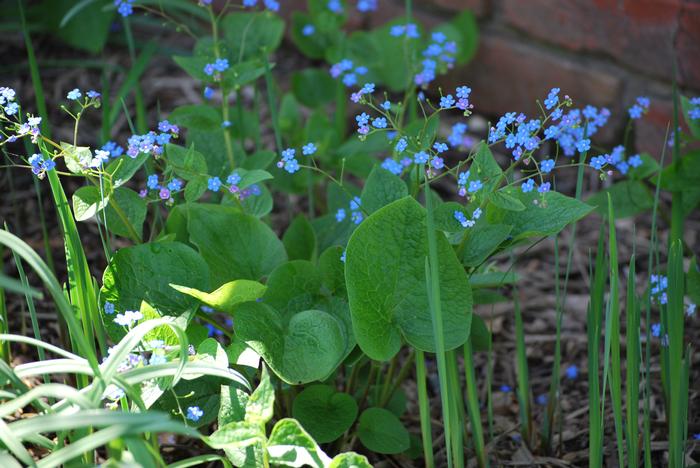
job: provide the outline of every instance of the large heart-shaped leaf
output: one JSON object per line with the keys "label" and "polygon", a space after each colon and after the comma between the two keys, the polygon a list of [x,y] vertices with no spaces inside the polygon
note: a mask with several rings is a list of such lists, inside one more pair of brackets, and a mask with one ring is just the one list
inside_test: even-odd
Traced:
{"label": "large heart-shaped leaf", "polygon": [[320,448],[310,435],[301,426],[297,420],[286,418],[277,422],[273,428],[267,443],[267,449],[270,461],[274,465],[297,467],[308,466],[316,468],[322,468],[328,466],[331,460]]}
{"label": "large heart-shaped leaf", "polygon": [[262,297],[266,290],[266,286],[255,281],[247,280],[236,280],[223,285],[211,293],[207,293],[194,288],[172,284],[171,286],[178,291],[191,296],[199,300],[205,304],[217,310],[224,312],[233,313],[234,307],[238,304],[244,302],[252,301]]}
{"label": "large heart-shaped leaf", "polygon": [[[427,233],[424,210],[413,198],[407,197],[390,204],[374,213],[357,228],[348,245],[346,259],[346,281],[354,333],[358,343],[364,352],[373,359],[386,360],[394,356],[400,348],[403,337],[416,348],[427,351],[435,351],[435,340],[425,278],[425,270],[427,251]],[[437,232],[438,256],[445,349],[452,349],[464,343],[469,337],[472,303],[471,290],[464,270],[451,247],[441,232]]]}
{"label": "large heart-shaped leaf", "polygon": [[340,323],[328,313],[317,310],[306,310],[293,315],[287,322],[277,310],[261,302],[247,302],[237,306],[234,318],[237,336],[244,341],[265,360],[270,368],[284,381],[291,384],[302,384],[326,378],[337,366],[344,356],[345,340]]}
{"label": "large heart-shaped leaf", "polygon": [[378,166],[375,166],[366,181],[361,196],[362,207],[367,213],[371,214],[387,204],[402,198],[408,195],[408,189],[405,182],[401,178]]}
{"label": "large heart-shaped leaf", "polygon": [[[156,242],[121,249],[113,255],[107,268],[104,273],[100,299],[102,304],[108,301],[115,305],[115,311],[119,313],[129,310],[138,310],[144,300],[162,314],[179,315],[196,306],[198,301],[171,288],[169,283],[184,284],[205,290],[209,289],[209,269],[199,254],[191,248],[179,242]],[[123,336],[123,329],[111,323],[115,316],[103,314],[107,330],[112,338]]]}
{"label": "large heart-shaped leaf", "polygon": [[319,443],[331,442],[341,436],[352,424],[357,416],[358,408],[356,401],[352,396],[346,393],[338,392],[332,387],[327,385],[314,385],[307,388],[296,397],[293,404],[292,414],[314,438]]}
{"label": "large heart-shaped leaf", "polygon": [[389,411],[385,409],[376,407],[372,407],[365,410],[360,417],[358,428],[358,436],[363,445],[374,452],[386,454],[400,453],[408,449],[410,445],[409,433],[397,417]]}
{"label": "large heart-shaped leaf", "polygon": [[242,213],[233,207],[207,204],[190,204],[185,208],[188,218],[188,229],[190,241],[197,246],[202,256],[209,265],[211,273],[211,283],[216,286],[238,279],[257,280],[267,275],[277,266],[285,261],[287,256],[282,243],[271,229],[255,217]]}

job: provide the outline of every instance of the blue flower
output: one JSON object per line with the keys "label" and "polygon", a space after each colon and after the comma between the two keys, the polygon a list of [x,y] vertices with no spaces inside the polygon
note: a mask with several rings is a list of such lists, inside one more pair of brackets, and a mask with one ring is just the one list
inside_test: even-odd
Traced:
{"label": "blue flower", "polygon": [[443,158],[436,156],[431,161],[431,166],[436,169],[442,169],[444,166],[444,162]]}
{"label": "blue flower", "polygon": [[168,183],[167,187],[170,191],[175,192],[176,192],[182,189],[182,182],[179,178],[174,178]]}
{"label": "blue flower", "polygon": [[643,110],[640,105],[635,104],[628,109],[629,116],[633,119],[637,119],[641,118],[643,111]]}
{"label": "blue flower", "polygon": [[543,173],[550,173],[553,169],[555,165],[555,161],[551,159],[547,159],[540,162],[540,168]]}
{"label": "blue flower", "polygon": [[148,176],[146,184],[148,188],[154,190],[159,188],[158,175],[154,174]]}
{"label": "blue flower", "polygon": [[126,17],[130,16],[133,12],[133,8],[132,6],[133,0],[114,0],[114,4],[117,8],[118,12],[121,16]]}
{"label": "blue flower", "polygon": [[296,150],[292,148],[288,148],[282,151],[282,159],[283,161],[287,161],[292,159],[296,156],[295,155]]}
{"label": "blue flower", "polygon": [[75,88],[69,92],[66,96],[68,100],[77,100],[81,98],[83,96],[78,88]]}
{"label": "blue flower", "polygon": [[289,159],[291,160],[287,160],[284,164],[284,168],[288,173],[292,174],[296,172],[300,169],[300,167],[297,160],[295,159]]}
{"label": "blue flower", "polygon": [[212,177],[208,179],[208,189],[212,191],[217,192],[220,190],[222,183],[219,177]]}
{"label": "blue flower", "polygon": [[522,192],[526,193],[531,192],[534,188],[534,180],[532,179],[528,179],[527,181],[521,184],[521,188]]}
{"label": "blue flower", "polygon": [[466,86],[461,86],[456,88],[456,94],[458,98],[462,98],[465,99],[469,97],[471,92],[471,88]]}
{"label": "blue flower", "polygon": [[235,185],[239,184],[242,179],[241,175],[238,172],[234,171],[227,177],[226,181],[228,185]]}
{"label": "blue flower", "polygon": [[101,94],[98,92],[94,90],[88,90],[86,93],[87,97],[91,99],[96,99],[101,97]]}
{"label": "blue flower", "polygon": [[19,105],[15,102],[11,102],[6,106],[5,105],[4,110],[7,115],[13,115],[17,113],[19,109]]}
{"label": "blue flower", "polygon": [[469,183],[468,190],[469,193],[474,193],[480,190],[483,186],[482,182],[479,180],[474,180]]}
{"label": "blue flower", "polygon": [[372,125],[376,128],[381,129],[383,129],[387,127],[387,122],[386,118],[382,117],[377,117],[372,121]]}
{"label": "blue flower", "polygon": [[552,88],[549,93],[547,99],[544,100],[545,108],[548,110],[555,106],[557,104],[558,100],[558,94],[561,90],[558,88]]}
{"label": "blue flower", "polygon": [[539,187],[538,188],[538,192],[540,193],[544,193],[549,192],[551,187],[551,183],[549,182],[545,182]]}
{"label": "blue flower", "polygon": [[635,154],[629,158],[627,162],[631,167],[635,168],[640,167],[643,163],[643,161],[639,154]]}
{"label": "blue flower", "polygon": [[454,106],[455,102],[454,97],[450,94],[447,95],[440,98],[440,107],[444,109],[448,109]]}
{"label": "blue flower", "polygon": [[546,394],[540,394],[540,395],[536,397],[536,403],[542,406],[546,405],[548,401],[548,395]]}
{"label": "blue flower", "polygon": [[590,139],[580,139],[576,144],[576,149],[581,153],[588,151],[590,148]]}
{"label": "blue flower", "polygon": [[115,308],[114,304],[108,301],[104,303],[104,312],[109,315],[114,314],[115,310]]}
{"label": "blue flower", "polygon": [[302,35],[305,36],[310,36],[314,34],[315,30],[315,26],[311,24],[306,24],[302,29]]}
{"label": "blue flower", "polygon": [[327,8],[332,12],[337,14],[341,14],[343,12],[343,8],[341,3],[340,0],[329,0],[327,3]]}
{"label": "blue flower", "polygon": [[345,209],[341,208],[339,209],[338,209],[335,215],[335,218],[337,222],[339,222],[343,221],[346,217],[346,213]]}
{"label": "blue flower", "polygon": [[661,324],[659,323],[653,323],[651,327],[651,334],[652,336],[657,338],[660,336],[661,330]]}
{"label": "blue flower", "polygon": [[361,205],[361,201],[360,197],[356,196],[350,201],[350,209],[354,211],[359,209]]}
{"label": "blue flower", "polygon": [[206,100],[211,100],[214,94],[214,90],[208,86],[204,88],[203,95]]}
{"label": "blue flower", "polygon": [[406,138],[402,138],[396,143],[395,147],[395,151],[400,154],[401,153],[407,148],[408,144]]}
{"label": "blue flower", "polygon": [[428,162],[429,156],[425,151],[420,151],[414,154],[414,162],[417,164],[424,164]]}
{"label": "blue flower", "polygon": [[150,365],[156,365],[165,364],[168,362],[167,358],[164,354],[158,353],[153,353],[148,363]]}
{"label": "blue flower", "polygon": [[308,143],[302,147],[302,153],[305,155],[314,155],[317,150],[317,149],[314,143]]}
{"label": "blue flower", "polygon": [[437,153],[442,153],[448,150],[448,148],[447,144],[438,142],[435,142],[433,146],[433,147]]}
{"label": "blue flower", "polygon": [[501,385],[499,388],[500,391],[504,393],[508,393],[512,391],[512,389],[510,386],[506,385]]}
{"label": "blue flower", "polygon": [[357,5],[357,10],[361,12],[366,12],[373,11],[377,10],[378,2],[378,0],[358,0]]}
{"label": "blue flower", "polygon": [[388,110],[387,111],[391,109],[391,102],[387,100],[382,103],[381,106],[384,110]]}
{"label": "blue flower", "polygon": [[362,94],[370,94],[374,92],[375,90],[375,84],[373,83],[365,83],[361,89]]}
{"label": "blue flower", "polygon": [[369,115],[363,112],[363,113],[356,116],[355,119],[358,125],[358,126],[362,126],[366,125],[369,121]]}
{"label": "blue flower", "polygon": [[575,365],[571,365],[566,368],[566,377],[570,380],[575,380],[578,376],[578,367]]}
{"label": "blue flower", "polygon": [[361,223],[363,219],[363,215],[362,212],[358,211],[354,211],[353,213],[352,211],[351,218],[352,222],[357,225]]}
{"label": "blue flower", "polygon": [[403,171],[403,167],[401,163],[397,161],[392,158],[387,158],[382,162],[381,167],[390,172],[396,175],[400,175]]}
{"label": "blue flower", "polygon": [[195,422],[199,421],[199,420],[204,414],[204,412],[197,406],[193,406],[187,408],[186,418]]}

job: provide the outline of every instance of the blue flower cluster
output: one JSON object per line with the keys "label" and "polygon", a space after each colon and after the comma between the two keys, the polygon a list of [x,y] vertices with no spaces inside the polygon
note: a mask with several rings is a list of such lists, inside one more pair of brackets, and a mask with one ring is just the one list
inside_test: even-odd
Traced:
{"label": "blue flower cluster", "polygon": [[[350,219],[355,225],[359,224],[364,220],[364,216],[361,210],[361,199],[356,196],[349,202]],[[335,217],[337,222],[341,222],[347,217],[347,213],[345,209],[341,208],[336,211]]]}
{"label": "blue flower cluster", "polygon": [[116,158],[124,154],[124,148],[119,145],[113,141],[109,141],[103,145],[100,149],[109,153],[110,157]]}
{"label": "blue flower cluster", "polygon": [[642,157],[638,154],[633,155],[626,159],[624,156],[625,151],[624,146],[618,145],[608,154],[604,154],[593,157],[590,162],[591,167],[597,170],[602,170],[605,166],[610,165],[616,167],[620,173],[624,175],[628,173],[630,169],[640,167],[643,163]]}
{"label": "blue flower cluster", "polygon": [[343,12],[343,8],[342,4],[340,0],[328,0],[327,5],[326,5],[329,11],[336,14],[342,14]]}
{"label": "blue flower cluster", "polygon": [[450,135],[446,138],[448,142],[452,148],[457,148],[470,146],[471,141],[466,135],[468,128],[467,123],[458,122],[452,126]]}
{"label": "blue flower cluster", "polygon": [[158,124],[159,133],[152,131],[142,135],[132,135],[128,140],[128,148],[126,153],[130,158],[135,158],[142,153],[157,156],[161,155],[163,150],[163,145],[169,143],[172,138],[176,138],[179,134],[179,129],[177,125],[170,124],[166,119]]}
{"label": "blue flower cluster", "polygon": [[381,167],[396,175],[401,175],[404,169],[412,164],[412,159],[405,157],[398,161],[390,157],[391,158],[387,158],[382,162]]}
{"label": "blue flower cluster", "polygon": [[660,304],[667,304],[668,299],[666,291],[668,287],[668,277],[661,275],[654,275],[652,274],[650,278],[650,284],[651,288],[650,291],[652,297]]}
{"label": "blue flower cluster", "polygon": [[629,115],[631,119],[638,119],[642,117],[642,115],[648,112],[650,105],[650,101],[648,97],[637,97],[635,104],[631,106],[628,110]]}
{"label": "blue flower cluster", "polygon": [[470,170],[464,171],[466,172],[461,172],[458,176],[457,184],[458,186],[458,195],[464,197],[468,194],[475,194],[483,188],[483,184],[481,180],[475,179],[470,180],[471,174]]}
{"label": "blue flower cluster", "polygon": [[161,185],[157,174],[148,175],[147,182],[147,188],[140,191],[139,195],[144,199],[147,195],[149,190],[153,190],[158,192],[158,197],[162,200],[173,201],[172,194],[181,191],[183,188],[183,183],[180,179],[176,178],[171,179],[167,184]]}
{"label": "blue flower cluster", "polygon": [[414,39],[420,38],[420,34],[417,25],[414,23],[407,23],[405,24],[399,24],[392,26],[390,30],[390,34],[395,37],[399,37],[403,36]]}
{"label": "blue flower cluster", "polygon": [[52,159],[44,159],[42,155],[37,153],[29,157],[28,161],[32,168],[32,172],[40,178],[40,179],[44,177],[45,172],[54,169],[56,165]]}
{"label": "blue flower cluster", "polygon": [[203,410],[199,409],[201,408],[197,406],[191,406],[193,407],[188,407],[187,410],[186,418],[195,422],[199,421],[200,419],[204,414]]}
{"label": "blue flower cluster", "polygon": [[129,328],[133,326],[137,322],[143,318],[143,314],[139,311],[131,311],[127,310],[122,314],[117,314],[113,321],[118,325],[124,326]]}
{"label": "blue flower cluster", "polygon": [[431,34],[431,41],[422,53],[425,58],[422,62],[422,70],[414,76],[414,81],[416,85],[425,88],[435,79],[437,72],[443,72],[453,67],[457,50],[457,44],[453,41],[448,41],[447,36],[443,33],[438,31]]}
{"label": "blue flower cluster", "polygon": [[[266,9],[277,12],[280,8],[279,2],[275,0],[263,0],[263,4]],[[247,8],[251,8],[256,6],[259,0],[243,0],[243,6]]]}
{"label": "blue flower cluster", "polygon": [[376,11],[378,7],[378,0],[358,0],[357,5],[357,10],[360,12],[365,13],[373,11]]}
{"label": "blue flower cluster", "polygon": [[312,24],[307,24],[303,26],[301,31],[303,36],[307,37],[313,35],[315,32],[315,26]]}
{"label": "blue flower cluster", "polygon": [[481,217],[482,213],[481,208],[476,208],[473,212],[470,219],[467,219],[466,215],[462,211],[456,210],[454,212],[454,218],[460,223],[462,227],[466,228],[470,228],[474,226],[477,220]]}
{"label": "blue flower cluster", "polygon": [[[296,157],[296,150],[292,148],[288,148],[282,151],[281,158],[277,163],[277,167],[283,169],[289,173],[292,174],[296,172],[301,168]],[[316,153],[317,149],[316,145],[313,143],[308,143],[302,146],[302,154],[306,156],[311,156]]]}
{"label": "blue flower cluster", "polygon": [[690,107],[688,111],[688,117],[692,120],[700,120],[700,97],[694,97],[689,100]]}
{"label": "blue flower cluster", "polygon": [[364,66],[355,66],[352,60],[344,59],[330,67],[330,75],[334,78],[341,78],[343,83],[349,88],[358,84],[358,77],[368,74],[368,68]]}
{"label": "blue flower cluster", "polygon": [[221,81],[221,74],[229,68],[229,63],[228,59],[223,58],[219,58],[212,63],[207,63],[203,69],[204,73],[208,76],[212,76],[215,81]]}
{"label": "blue flower cluster", "polygon": [[[16,93],[14,89],[7,87],[0,87],[0,121],[5,122],[6,128],[0,127],[0,144],[11,143],[25,136],[30,136],[33,143],[36,143],[40,134],[41,117],[36,117],[27,113],[27,119],[23,122],[20,115],[20,106],[16,99]],[[1,141],[5,138],[4,143]]]}

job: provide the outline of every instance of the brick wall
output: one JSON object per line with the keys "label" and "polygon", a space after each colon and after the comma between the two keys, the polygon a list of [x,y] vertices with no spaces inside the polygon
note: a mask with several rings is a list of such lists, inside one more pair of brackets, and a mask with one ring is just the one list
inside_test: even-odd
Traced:
{"label": "brick wall", "polygon": [[455,12],[469,7],[478,18],[481,30],[479,51],[474,61],[465,68],[456,71],[443,82],[446,87],[463,82],[473,87],[473,103],[483,113],[494,116],[513,110],[533,110],[534,97],[543,98],[551,87],[558,86],[579,105],[590,104],[608,107],[614,113],[609,128],[599,136],[603,144],[612,144],[621,140],[627,120],[626,109],[639,94],[651,97],[651,111],[642,119],[635,122],[634,139],[637,149],[659,156],[667,126],[672,117],[671,84],[675,65],[681,89],[687,94],[700,95],[700,1],[694,0],[422,0],[414,3],[421,16],[431,22],[437,18],[448,18]]}

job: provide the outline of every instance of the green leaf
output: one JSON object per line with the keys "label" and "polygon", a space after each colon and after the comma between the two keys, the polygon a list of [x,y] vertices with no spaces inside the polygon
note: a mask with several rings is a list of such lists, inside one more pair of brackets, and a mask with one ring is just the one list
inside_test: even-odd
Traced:
{"label": "green leaf", "polygon": [[667,166],[662,170],[661,177],[661,188],[665,190],[674,191],[681,191],[697,189],[700,185],[700,151],[691,151],[675,162]]}
{"label": "green leaf", "polygon": [[516,240],[537,236],[546,236],[556,234],[569,224],[582,218],[591,212],[595,208],[582,202],[564,195],[557,192],[548,192],[544,194],[536,193],[523,193],[515,188],[509,188],[508,193],[518,198],[525,206],[525,211],[511,211],[488,205],[486,212],[488,223],[511,225],[513,228],[510,235]]}
{"label": "green leaf", "polygon": [[268,274],[277,266],[286,260],[286,253],[281,242],[269,227],[254,217],[241,213],[232,207],[204,204],[189,204],[186,208],[190,241],[197,246],[202,256],[209,265],[211,273],[211,283],[217,286],[236,279],[248,279],[257,280]]}
{"label": "green leaf", "polygon": [[91,185],[82,187],[75,191],[72,197],[73,210],[76,221],[85,221],[92,218],[108,204],[109,200],[109,196],[102,197],[100,193],[100,188]]}
{"label": "green leaf", "polygon": [[474,313],[472,322],[470,339],[474,351],[486,351],[490,350],[491,342],[490,332],[483,319]]}
{"label": "green leaf", "polygon": [[253,301],[263,296],[267,288],[266,286],[255,281],[242,279],[226,283],[211,293],[207,293],[193,288],[172,284],[171,285],[175,290],[193,297],[210,307],[216,310],[232,314],[236,306],[242,302]]}
{"label": "green leaf", "polygon": [[524,204],[517,198],[511,195],[504,191],[496,191],[488,194],[487,199],[496,206],[503,209],[511,211],[521,211],[525,210]]}
{"label": "green leaf", "polygon": [[267,445],[267,450],[270,455],[270,462],[274,465],[278,465],[296,467],[309,466],[317,468],[323,468],[327,466],[331,459],[323,452],[312,438],[301,426],[295,419],[282,419],[275,424],[268,440]]}
{"label": "green leaf", "polygon": [[218,449],[230,449],[246,447],[261,442],[265,442],[265,437],[264,428],[257,424],[252,424],[248,422],[232,422],[221,427],[210,436],[202,438],[211,448]]}
{"label": "green leaf", "polygon": [[700,305],[700,269],[697,262],[697,257],[694,257],[689,266],[687,277],[687,286],[686,288],[688,295],[693,303]]}
{"label": "green leaf", "polygon": [[382,408],[373,407],[367,409],[361,414],[357,431],[358,436],[362,444],[368,449],[374,452],[384,454],[394,454],[402,452],[408,449],[410,445],[409,434],[401,422],[394,414],[387,410]]}
{"label": "green leaf", "polygon": [[237,307],[234,316],[237,336],[244,341],[261,356],[278,377],[290,384],[298,385],[326,378],[339,364],[343,358],[345,337],[337,320],[327,313],[317,310],[307,310],[293,315],[287,321],[279,312],[263,302],[246,302]]}
{"label": "green leaf", "polygon": [[217,110],[207,105],[199,104],[201,105],[187,105],[178,107],[169,114],[168,118],[173,123],[188,129],[208,131],[220,130],[222,120],[220,115]]}
{"label": "green leaf", "polygon": [[346,430],[350,428],[358,414],[358,407],[353,397],[346,393],[337,392],[333,387],[325,385],[313,385],[305,389],[294,399],[292,414],[313,437],[319,443],[331,442],[339,438]]}
{"label": "green leaf", "polygon": [[[483,141],[481,141],[475,157],[470,169],[470,176],[468,179],[469,182],[478,180],[483,183],[483,192],[488,193],[496,191],[502,180],[503,172],[500,166],[494,157],[488,145]],[[500,192],[500,198],[508,197],[509,194],[502,190]],[[511,206],[517,202],[512,201]]]}
{"label": "green leaf", "polygon": [[134,158],[133,158],[127,156],[118,158],[107,164],[104,171],[112,176],[112,187],[117,188],[127,183],[133,176],[150,157],[148,154],[141,153]]}
{"label": "green leaf", "polygon": [[208,187],[208,178],[205,176],[198,176],[187,182],[184,193],[185,201],[191,203],[197,201],[206,191]]}
{"label": "green leaf", "polygon": [[221,21],[221,29],[228,45],[237,61],[264,56],[275,50],[281,42],[284,30],[284,21],[276,15],[268,11],[262,12],[237,12],[226,15]]}
{"label": "green leaf", "polygon": [[514,271],[489,271],[491,272],[478,273],[472,274],[469,278],[469,282],[473,289],[481,288],[496,287],[502,286],[508,284],[513,284],[519,282],[519,277]]}
{"label": "green leaf", "polygon": [[627,174],[628,178],[636,180],[640,180],[645,179],[655,174],[659,171],[660,167],[658,162],[651,156],[647,153],[638,154],[642,160],[642,164],[638,167],[630,167]]}
{"label": "green leaf", "polygon": [[76,5],[76,0],[45,0],[42,4],[40,11],[47,13],[32,21],[32,26],[39,26],[39,20],[48,23],[60,39],[73,47],[93,53],[98,53],[103,49],[110,32],[110,27],[114,18],[115,10],[105,10],[100,2],[89,2],[85,3],[79,11],[75,11]]}
{"label": "green leaf", "polygon": [[208,173],[206,161],[203,155],[194,149],[193,145],[188,148],[168,143],[165,147],[166,158],[169,166],[180,177],[188,181],[193,179],[205,177]]}
{"label": "green leaf", "polygon": [[585,202],[596,207],[596,211],[603,216],[607,215],[608,209],[608,193],[613,204],[615,217],[619,219],[633,216],[647,211],[654,207],[654,196],[643,182],[634,180],[624,180],[618,182],[588,198]]}
{"label": "green leaf", "polygon": [[[418,54],[421,41],[400,36],[398,37],[391,34],[391,27],[397,24],[403,24],[403,19],[397,19],[380,27],[369,33],[373,45],[372,50],[367,50],[367,56],[377,57],[370,69],[376,76],[378,81],[394,92],[404,90],[407,86],[412,84],[414,63],[415,58]],[[369,55],[373,53],[377,55]]]}
{"label": "green leaf", "polygon": [[375,166],[366,181],[361,196],[362,208],[369,214],[374,212],[392,202],[402,198],[408,195],[408,189],[405,183],[402,179],[383,168]]}
{"label": "green leaf", "polygon": [[463,265],[471,267],[476,267],[485,261],[504,241],[508,239],[513,228],[512,226],[503,224],[496,224],[478,223],[473,228],[465,232],[466,238],[461,249],[461,258]]}
{"label": "green leaf", "polygon": [[[103,277],[103,285],[100,293],[101,310],[104,310],[104,303],[108,301],[115,305],[116,312],[122,313],[128,310],[139,310],[143,300],[163,314],[176,316],[197,306],[197,300],[181,293],[170,287],[170,283],[187,284],[197,288],[206,290],[209,286],[209,274],[207,265],[196,251],[185,245],[177,242],[157,242],[119,249],[112,257]],[[123,336],[123,328],[113,324],[114,316],[102,313],[106,328],[112,338]]]}
{"label": "green leaf", "polygon": [[270,274],[267,284],[267,289],[262,299],[267,304],[279,311],[285,313],[290,312],[294,313],[309,308],[313,304],[315,296],[319,293],[321,281],[315,265],[305,260],[292,260],[279,266]]}
{"label": "green leaf", "polygon": [[246,406],[249,396],[248,394],[239,388],[225,385],[227,386],[221,386],[220,405],[217,422],[220,428],[231,422],[241,422],[245,419]]}
{"label": "green leaf", "polygon": [[[131,231],[128,225],[130,225],[141,239],[143,227],[147,212],[147,202],[131,189],[124,187],[119,187],[112,193],[109,204],[105,210],[108,229],[115,234],[124,237],[131,237]],[[115,205],[119,207],[120,212],[118,213]]]}
{"label": "green leaf", "polygon": [[266,186],[262,185],[260,187],[261,191],[260,195],[246,197],[241,203],[246,213],[257,218],[265,216],[271,212],[273,207],[273,199],[270,191]]}
{"label": "green leaf", "polygon": [[246,404],[245,421],[263,425],[272,419],[274,411],[275,392],[270,380],[267,369],[263,366],[260,383],[250,396]]}
{"label": "green leaf", "polygon": [[267,180],[274,178],[270,173],[264,170],[260,169],[253,169],[249,170],[240,168],[235,171],[241,176],[241,180],[237,185],[240,189],[244,189],[261,182]]}
{"label": "green leaf", "polygon": [[[345,274],[355,337],[363,351],[372,359],[387,360],[394,356],[400,348],[403,336],[413,347],[427,351],[434,351],[435,342],[425,280],[425,260],[427,253],[427,236],[425,222],[425,210],[410,196],[389,204],[370,216],[357,228],[348,245]],[[468,340],[471,314],[471,290],[464,270],[443,234],[437,232],[442,307],[443,311],[446,349],[453,349]]]}
{"label": "green leaf", "polygon": [[292,90],[296,99],[304,105],[311,108],[315,108],[331,102],[335,97],[336,83],[326,70],[312,68],[308,68],[292,74]]}
{"label": "green leaf", "polygon": [[62,141],[60,144],[66,166],[70,172],[80,175],[84,175],[89,171],[85,168],[88,168],[93,158],[92,152],[89,147],[79,147]]}
{"label": "green leaf", "polygon": [[285,232],[282,239],[289,258],[291,260],[314,260],[316,255],[316,237],[313,228],[305,216],[301,214],[294,219]]}
{"label": "green leaf", "polygon": [[346,295],[345,276],[345,266],[341,258],[345,249],[339,246],[332,246],[325,250],[321,255],[319,259],[319,268],[322,283],[328,290],[332,294],[343,297]]}
{"label": "green leaf", "polygon": [[249,156],[245,160],[242,165],[242,167],[249,170],[258,169],[266,169],[276,159],[276,155],[273,151],[265,150],[260,150]]}
{"label": "green leaf", "polygon": [[372,468],[372,466],[367,458],[354,452],[347,452],[338,455],[333,458],[331,462],[328,466],[328,468]]}

